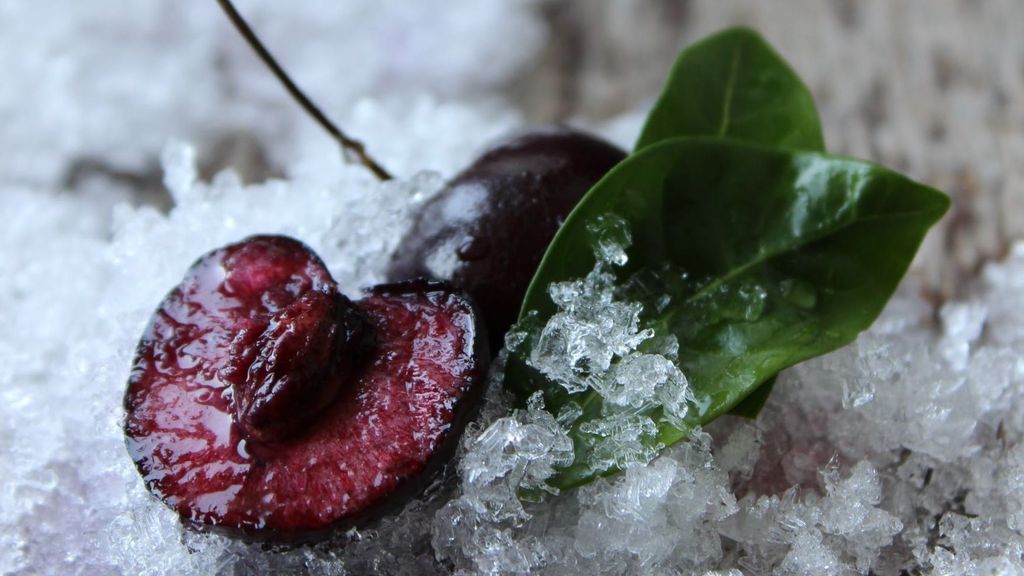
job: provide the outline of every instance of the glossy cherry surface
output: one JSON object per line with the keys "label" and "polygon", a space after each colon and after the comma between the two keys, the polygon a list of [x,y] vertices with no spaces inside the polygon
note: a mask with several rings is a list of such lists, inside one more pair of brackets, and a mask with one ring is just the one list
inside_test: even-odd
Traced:
{"label": "glossy cherry surface", "polygon": [[551,127],[514,136],[489,149],[421,209],[413,226],[395,252],[389,271],[389,280],[423,277],[448,281],[470,294],[480,308],[489,332],[493,352],[501,347],[504,335],[516,318],[527,287],[547,247],[558,228],[579,200],[600,178],[625,157],[625,152],[606,142],[570,128]]}

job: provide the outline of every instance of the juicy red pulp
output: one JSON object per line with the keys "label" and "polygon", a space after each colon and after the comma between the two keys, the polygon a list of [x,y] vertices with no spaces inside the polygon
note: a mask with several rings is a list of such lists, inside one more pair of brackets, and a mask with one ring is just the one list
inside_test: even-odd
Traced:
{"label": "juicy red pulp", "polygon": [[125,398],[127,447],[149,489],[191,524],[229,533],[291,538],[350,522],[383,505],[403,486],[414,482],[432,469],[444,447],[458,434],[466,397],[477,395],[483,372],[476,319],[467,299],[442,286],[421,283],[379,288],[354,305],[339,294],[323,263],[303,244],[284,237],[255,237],[207,254],[190,269],[181,284],[165,298],[140,341]]}

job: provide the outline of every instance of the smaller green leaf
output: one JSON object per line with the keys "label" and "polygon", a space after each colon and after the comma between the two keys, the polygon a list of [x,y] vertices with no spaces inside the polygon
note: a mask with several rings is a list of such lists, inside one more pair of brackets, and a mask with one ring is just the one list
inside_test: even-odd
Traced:
{"label": "smaller green leaf", "polygon": [[[568,406],[580,413],[569,432],[574,442],[575,461],[548,481],[557,488],[575,487],[618,469],[595,427],[604,418],[618,418],[612,426],[629,430],[636,453],[655,451],[684,439],[694,427],[711,421],[751,396],[780,370],[848,344],[874,321],[906,271],[927,231],[949,207],[947,196],[874,164],[819,153],[778,150],[715,138],[682,138],[659,143],[636,153],[617,166],[586,195],[559,230],[529,287],[520,317],[529,336],[511,350],[504,383],[522,400],[538,390],[544,393],[545,407],[555,415]],[[640,406],[609,405],[595,390],[589,364],[564,368],[581,371],[583,385],[569,388],[552,380],[551,369],[561,371],[566,363],[538,367],[533,352],[567,337],[554,331],[555,338],[544,343],[543,327],[561,311],[548,289],[586,277],[596,268],[594,222],[619,221],[632,240],[612,272],[625,300],[644,304],[639,327],[653,331],[652,343],[673,336],[678,343],[677,364],[694,394],[693,408],[680,421],[680,412],[657,398]],[[602,321],[595,330],[609,330],[615,327]],[[601,297],[594,306],[610,306],[609,299]]]}
{"label": "smaller green leaf", "polygon": [[706,38],[683,51],[674,63],[663,91],[648,117],[635,149],[639,150],[668,139],[685,136],[707,136],[740,140],[770,146],[818,151],[824,151],[824,141],[820,123],[810,91],[784,60],[756,32],[736,27]]}

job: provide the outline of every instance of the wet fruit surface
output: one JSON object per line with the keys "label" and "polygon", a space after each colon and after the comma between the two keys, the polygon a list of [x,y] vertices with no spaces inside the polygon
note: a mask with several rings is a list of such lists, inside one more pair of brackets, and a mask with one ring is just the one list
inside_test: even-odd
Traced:
{"label": "wet fruit surface", "polygon": [[141,339],[125,398],[127,447],[150,491],[179,512],[183,520],[198,527],[259,538],[294,539],[362,519],[424,479],[446,457],[481,387],[486,359],[472,306],[464,296],[442,285],[416,282],[375,288],[362,300],[353,304],[339,294],[323,263],[303,244],[285,237],[255,237],[207,254],[188,271],[183,281],[163,301]]}
{"label": "wet fruit surface", "polygon": [[625,157],[625,153],[607,142],[568,128],[552,127],[513,137],[488,150],[421,210],[411,230],[399,245],[391,264],[388,277],[393,280],[422,277],[444,280],[468,292],[479,306],[491,336],[491,347],[494,352],[500,348],[506,331],[516,319],[526,289],[547,247],[561,223],[581,198],[600,178]]}

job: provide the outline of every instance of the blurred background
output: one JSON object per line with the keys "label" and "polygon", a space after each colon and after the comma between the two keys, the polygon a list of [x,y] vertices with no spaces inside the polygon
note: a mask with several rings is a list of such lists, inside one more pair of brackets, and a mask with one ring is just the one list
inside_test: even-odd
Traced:
{"label": "blurred background", "polygon": [[[628,147],[679,49],[724,26],[745,25],[756,29],[789,60],[816,95],[830,151],[878,161],[951,193],[955,207],[924,248],[917,267],[936,296],[952,296],[983,261],[1003,255],[1012,240],[1024,237],[1024,3],[1014,0],[790,0],[767,3],[732,0],[429,0],[412,2],[370,0],[273,2],[269,0],[237,0],[237,6],[295,79],[342,127],[365,141],[382,162],[403,176],[425,168],[451,174],[471,158],[482,143],[523,123],[566,121],[594,129]],[[93,196],[99,209],[120,200],[169,207],[158,162],[161,149],[172,138],[195,144],[205,178],[231,166],[247,181],[297,174],[314,159],[336,154],[332,143],[296,107],[226,21],[214,1],[128,0],[0,0],[0,147],[0,190],[23,187]],[[436,123],[437,117],[462,117],[468,129],[464,141],[433,143],[430,131],[460,122]]]}

